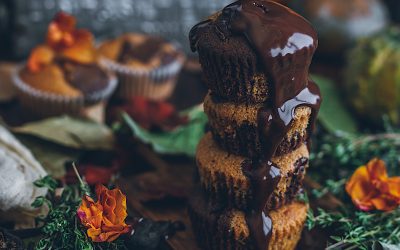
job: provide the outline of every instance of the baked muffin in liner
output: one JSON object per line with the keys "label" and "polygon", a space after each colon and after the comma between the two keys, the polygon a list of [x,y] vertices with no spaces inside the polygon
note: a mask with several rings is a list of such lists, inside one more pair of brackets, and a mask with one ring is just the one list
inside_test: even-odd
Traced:
{"label": "baked muffin in liner", "polygon": [[[211,134],[207,133],[200,142],[197,149],[196,159],[201,185],[213,201],[242,209],[247,209],[251,203],[253,197],[252,182],[246,174],[246,168],[250,166],[258,167],[259,162],[252,162],[251,159],[227,153],[218,146],[212,138]],[[279,169],[281,177],[272,195],[267,203],[267,207],[271,209],[277,208],[291,201],[301,192],[303,181],[308,165],[309,153],[307,147],[303,144],[297,149],[287,154],[281,156],[273,157],[273,161]]]}
{"label": "baked muffin in liner", "polygon": [[[268,143],[269,138],[264,138],[260,131],[265,128],[259,128],[258,116],[260,111],[264,106],[264,104],[239,104],[231,102],[227,102],[221,101],[210,92],[204,100],[204,110],[208,117],[211,130],[214,138],[221,147],[230,153],[241,155],[248,157],[258,157],[263,154],[262,143]],[[290,128],[284,139],[278,147],[276,153],[278,155],[287,153],[295,149],[305,142],[307,138],[308,127],[311,114],[311,108],[305,106],[301,106],[295,110],[294,118]]]}
{"label": "baked muffin in liner", "polygon": [[135,96],[143,96],[155,100],[164,100],[171,96],[175,88],[178,75],[180,72],[185,60],[185,56],[175,44],[165,41],[164,42],[174,56],[169,57],[167,62],[155,64],[150,63],[144,66],[133,63],[128,64],[118,61],[120,51],[124,41],[135,40],[138,38],[147,37],[146,35],[136,34],[126,34],[120,38],[113,41],[107,41],[100,45],[99,52],[102,55],[101,60],[101,64],[116,74],[118,78],[118,87],[115,94],[116,97],[125,100]]}
{"label": "baked muffin in liner", "polygon": [[[80,115],[86,107],[92,106],[107,100],[111,96],[117,85],[117,79],[113,74],[107,73],[108,80],[105,88],[101,89],[85,94],[75,91],[67,94],[57,93],[36,88],[22,79],[21,73],[24,69],[25,65],[19,65],[14,72],[12,77],[17,93],[18,98],[23,108],[30,111],[35,115],[41,117],[55,116],[65,114],[76,115]],[[51,84],[51,79],[46,79],[46,84]]]}
{"label": "baked muffin in liner", "polygon": [[[220,210],[212,205],[202,195],[196,195],[191,198],[189,205],[189,215],[196,238],[199,245],[202,249],[222,250],[231,249],[238,250],[255,249],[254,242],[250,236],[250,231],[246,221],[244,212],[234,209]],[[308,206],[301,202],[293,202],[276,210],[270,211],[269,216],[272,221],[272,233],[268,243],[268,250],[294,250],[300,238],[307,214]]]}

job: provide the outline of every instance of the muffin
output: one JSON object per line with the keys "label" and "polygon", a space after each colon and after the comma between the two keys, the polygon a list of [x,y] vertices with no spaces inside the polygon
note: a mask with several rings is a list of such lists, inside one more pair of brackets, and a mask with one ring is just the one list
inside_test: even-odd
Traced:
{"label": "muffin", "polygon": [[[13,76],[13,80],[16,87],[19,99],[23,107],[40,116],[50,116],[64,114],[64,113],[76,115],[83,113],[86,108],[102,103],[108,99],[116,87],[116,78],[102,67],[98,61],[95,51],[92,34],[85,30],[80,30],[75,28],[75,20],[73,16],[60,12],[55,17],[49,26],[45,45],[40,45],[33,49],[27,63],[17,69]],[[63,36],[57,36],[53,34],[62,32]],[[70,24],[69,28],[64,24]]]}
{"label": "muffin", "polygon": [[[246,218],[245,213],[239,210],[231,209],[223,209],[208,202],[206,198],[200,194],[196,194],[191,198],[188,211],[192,223],[192,227],[199,245],[203,249],[211,249],[216,250],[221,249],[255,249],[254,242],[250,235],[249,227]],[[299,202],[294,202],[276,210],[270,211],[269,216],[272,223],[272,232],[269,238],[268,250],[291,250],[295,248],[300,237],[306,219],[308,207],[306,204]]]}
{"label": "muffin", "polygon": [[[240,209],[247,209],[251,203],[254,193],[251,180],[247,175],[246,168],[253,168],[259,166],[256,164],[266,164],[257,160],[243,157],[231,154],[221,149],[214,141],[210,133],[203,137],[198,146],[196,157],[201,186],[207,191],[211,198],[217,202],[230,206],[234,206]],[[302,189],[302,185],[308,163],[309,154],[306,146],[303,144],[297,149],[285,155],[274,157],[272,160],[279,169],[281,177],[266,205],[269,209],[274,209],[292,201],[299,193]]]}
{"label": "muffin", "polygon": [[[232,102],[222,102],[213,94],[209,93],[204,100],[204,109],[209,119],[210,128],[214,138],[221,147],[230,153],[250,157],[257,157],[263,154],[262,143],[268,143],[269,138],[265,138],[264,134],[260,132],[264,129],[259,127],[259,114],[265,104],[236,104]],[[293,122],[291,124],[288,132],[285,137],[276,150],[276,155],[281,155],[289,152],[297,148],[306,141],[307,137],[311,112],[311,108],[304,106],[300,106],[295,111]]]}
{"label": "muffin", "polygon": [[[210,90],[221,98],[233,102],[259,103],[275,98],[274,82],[269,71],[273,69],[279,72],[280,81],[291,82],[293,76],[300,76],[295,81],[303,81],[308,74],[308,70],[316,45],[310,46],[303,46],[309,42],[309,37],[303,39],[291,38],[287,39],[282,23],[272,23],[258,29],[263,29],[264,33],[257,33],[257,39],[247,37],[251,32],[246,35],[236,35],[241,32],[234,31],[231,24],[233,18],[227,8],[212,16],[207,20],[193,27],[189,35],[192,51],[198,51],[199,60],[202,67],[207,85]],[[275,13],[283,14],[279,18],[293,19],[297,28],[307,22],[303,18],[291,11],[280,11],[286,7],[277,4],[266,7],[274,8]],[[265,34],[272,34],[273,39],[267,39],[274,45],[282,46],[283,41],[288,44],[294,41],[302,41],[305,42],[290,46],[284,47],[268,48],[269,44],[257,45],[249,43],[250,39],[260,41],[265,38]],[[302,53],[291,53],[292,47],[301,46]],[[304,24],[305,30],[298,30],[299,34],[308,33],[308,26]],[[271,54],[267,63],[264,54]],[[255,4],[255,8],[265,8],[260,4]],[[306,85],[306,82],[299,82],[300,85]],[[274,53],[283,53],[282,57]],[[269,21],[273,20],[274,14],[271,17]],[[264,49],[271,49],[265,53]],[[239,26],[238,30],[244,28]],[[280,29],[280,33],[276,32]]]}
{"label": "muffin", "polygon": [[163,39],[158,37],[134,33],[129,33],[115,39],[103,42],[98,49],[99,53],[102,57],[102,64],[117,74],[119,81],[119,85],[115,96],[121,99],[128,99],[133,96],[142,96],[156,100],[163,100],[169,97],[172,93],[175,87],[177,78],[185,59],[184,54],[173,44]]}

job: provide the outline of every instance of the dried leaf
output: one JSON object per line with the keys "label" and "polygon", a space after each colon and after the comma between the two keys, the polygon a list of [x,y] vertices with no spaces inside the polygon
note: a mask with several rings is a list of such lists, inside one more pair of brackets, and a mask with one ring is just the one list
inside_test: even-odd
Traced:
{"label": "dried leaf", "polygon": [[22,126],[13,128],[12,131],[21,134],[26,134],[70,148],[86,150],[113,150],[114,146],[114,137],[112,131],[106,126],[89,120],[69,117],[70,116],[63,116],[46,119],[41,121],[29,123]]}
{"label": "dried leaf", "polygon": [[23,135],[19,135],[18,137],[23,144],[27,146],[35,157],[41,164],[48,174],[55,178],[62,178],[66,174],[65,165],[68,162],[72,162],[78,160],[82,153],[82,152],[76,149],[67,148],[57,145],[53,143],[29,136]]}

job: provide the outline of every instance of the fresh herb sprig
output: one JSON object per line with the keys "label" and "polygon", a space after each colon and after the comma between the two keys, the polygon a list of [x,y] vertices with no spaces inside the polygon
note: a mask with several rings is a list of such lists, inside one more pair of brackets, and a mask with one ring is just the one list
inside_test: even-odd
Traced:
{"label": "fresh herb sprig", "polygon": [[383,246],[390,247],[400,248],[400,208],[389,212],[362,212],[357,210],[345,192],[345,183],[357,167],[366,164],[371,158],[378,157],[382,159],[386,162],[390,175],[400,175],[400,170],[399,166],[400,158],[400,133],[395,132],[392,128],[388,128],[388,133],[356,136],[342,133],[325,135],[319,137],[315,146],[314,151],[311,156],[312,161],[309,173],[315,179],[322,185],[322,188],[311,191],[311,197],[315,199],[321,198],[328,193],[334,194],[344,205],[337,211],[329,212],[319,207],[314,213],[309,213],[307,223],[307,227],[310,229],[314,227],[328,228],[331,233],[331,241],[328,249],[370,249],[374,247],[381,250]]}
{"label": "fresh herb sprig", "polygon": [[77,210],[82,200],[82,196],[89,193],[90,191],[89,187],[82,182],[78,185],[64,186],[60,197],[56,195],[57,186],[57,182],[49,176],[47,176],[42,179],[38,180],[34,184],[39,187],[47,188],[49,190],[46,196],[37,197],[31,206],[38,208],[47,205],[49,209],[47,216],[38,218],[38,222],[44,224],[41,228],[43,236],[35,247],[36,250],[59,249],[90,250],[109,250],[126,249],[123,241],[119,239],[110,243],[93,243],[87,236],[76,215]]}

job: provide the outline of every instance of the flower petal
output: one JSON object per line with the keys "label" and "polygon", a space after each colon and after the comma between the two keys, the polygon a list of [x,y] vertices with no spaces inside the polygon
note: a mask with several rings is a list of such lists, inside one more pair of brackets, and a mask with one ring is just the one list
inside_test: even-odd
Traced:
{"label": "flower petal", "polygon": [[43,45],[44,46],[39,46],[33,49],[28,60],[27,65],[28,70],[32,72],[33,73],[39,72],[43,67],[51,63],[54,57],[55,56],[53,51],[48,47]]}

